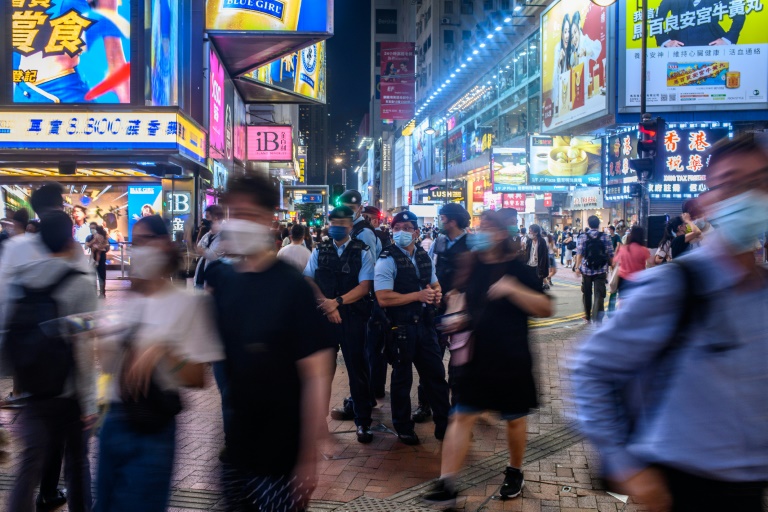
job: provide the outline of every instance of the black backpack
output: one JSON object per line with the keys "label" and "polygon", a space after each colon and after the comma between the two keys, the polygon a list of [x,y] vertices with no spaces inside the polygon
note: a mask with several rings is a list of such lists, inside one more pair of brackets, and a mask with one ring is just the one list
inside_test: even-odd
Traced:
{"label": "black backpack", "polygon": [[29,393],[34,398],[51,398],[60,396],[63,392],[67,380],[75,368],[74,353],[70,342],[53,320],[60,318],[58,305],[52,295],[71,277],[85,273],[71,269],[50,286],[35,289],[21,286],[22,296],[11,305],[4,346],[4,354],[12,369],[16,384],[21,392]]}
{"label": "black backpack", "polygon": [[584,251],[587,268],[591,270],[601,270],[608,262],[608,260],[602,234],[598,234],[598,237],[592,237],[588,232],[586,235],[585,251]]}

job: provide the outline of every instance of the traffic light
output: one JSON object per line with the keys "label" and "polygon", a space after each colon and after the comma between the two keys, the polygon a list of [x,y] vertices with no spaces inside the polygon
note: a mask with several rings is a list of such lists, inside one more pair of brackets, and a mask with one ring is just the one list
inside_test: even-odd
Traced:
{"label": "traffic light", "polygon": [[638,158],[630,160],[630,166],[637,174],[640,181],[649,181],[653,180],[655,170],[663,165],[664,161],[665,148],[664,141],[666,130],[665,120],[659,117],[655,118],[651,118],[649,114],[645,114],[639,125],[638,150]]}
{"label": "traffic light", "polygon": [[333,207],[341,206],[340,196],[344,193],[344,186],[339,184],[334,184],[331,188],[331,193],[330,202]]}

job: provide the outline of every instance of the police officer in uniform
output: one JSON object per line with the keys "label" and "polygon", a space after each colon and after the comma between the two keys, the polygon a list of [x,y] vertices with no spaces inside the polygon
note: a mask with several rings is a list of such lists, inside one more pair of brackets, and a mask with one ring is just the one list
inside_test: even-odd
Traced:
{"label": "police officer in uniform", "polygon": [[336,331],[348,373],[351,396],[350,404],[357,429],[357,440],[361,443],[370,443],[374,437],[370,428],[373,400],[371,394],[368,363],[365,352],[366,326],[371,314],[370,290],[374,274],[374,261],[369,248],[360,239],[350,239],[354,213],[347,207],[341,206],[334,209],[329,215],[329,240],[320,244],[313,252],[303,275],[312,279],[320,308]]}
{"label": "police officer in uniform", "polygon": [[349,190],[340,195],[340,202],[345,206],[351,209],[354,214],[354,222],[351,234],[352,239],[361,239],[371,250],[375,261],[378,257],[382,249],[381,243],[378,239],[373,228],[363,215],[362,196],[357,190]]}
{"label": "police officer in uniform", "polygon": [[393,238],[394,243],[384,250],[376,263],[374,288],[379,305],[384,309],[389,323],[386,351],[390,363],[393,367],[391,381],[391,397],[393,424],[401,442],[412,446],[419,443],[411,416],[410,392],[412,385],[412,366],[416,367],[426,396],[434,410],[435,437],[441,440],[444,436],[449,413],[448,390],[442,358],[443,351],[439,347],[433,321],[435,306],[440,303],[442,296],[432,261],[426,252],[415,244],[418,231],[418,219],[414,213],[406,211],[397,214],[392,222]]}
{"label": "police officer in uniform", "polygon": [[382,249],[388,247],[391,243],[391,241],[388,234],[381,229],[381,212],[378,208],[371,206],[366,206],[363,210],[363,216],[374,229],[374,233],[381,243]]}

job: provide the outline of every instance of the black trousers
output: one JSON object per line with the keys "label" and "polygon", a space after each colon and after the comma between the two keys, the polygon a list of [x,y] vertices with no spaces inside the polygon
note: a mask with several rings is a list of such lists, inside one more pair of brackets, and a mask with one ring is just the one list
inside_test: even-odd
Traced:
{"label": "black trousers", "polygon": [[601,322],[604,314],[604,305],[606,294],[607,275],[604,273],[592,276],[582,275],[582,289],[584,310],[586,319]]}
{"label": "black trousers", "polygon": [[75,512],[90,512],[92,504],[90,468],[87,453],[89,432],[84,432],[79,406],[76,400],[63,398],[41,400],[30,400],[20,414],[22,451],[16,480],[9,499],[8,512],[34,512],[34,492],[39,482],[43,494],[47,496],[55,495],[63,454],[65,465],[65,478],[68,494],[68,510]]}
{"label": "black trousers", "polygon": [[348,307],[342,306],[341,311],[342,324],[331,324],[339,340],[348,375],[353,408],[356,426],[370,427],[372,421],[371,417],[373,401],[372,391],[370,383],[370,372],[368,359],[366,353],[366,339],[368,318],[360,316],[350,311]]}
{"label": "black trousers", "polygon": [[393,425],[398,433],[408,433],[413,431],[414,424],[411,418],[411,390],[413,382],[413,366],[417,370],[425,398],[432,408],[435,425],[442,428],[447,425],[449,410],[449,393],[443,362],[444,349],[438,345],[436,333],[431,321],[422,320],[417,324],[404,325],[406,330],[407,346],[400,360],[392,363],[391,390]]}
{"label": "black trousers", "polygon": [[727,511],[750,512],[763,512],[763,494],[768,487],[768,482],[729,482],[714,480],[693,475],[674,469],[666,467],[658,467],[664,473],[673,501],[672,512],[720,512]]}
{"label": "black trousers", "polygon": [[96,269],[99,283],[99,289],[101,294],[105,293],[106,274],[107,272],[106,265],[106,261],[107,257],[106,252],[101,252],[98,257]]}
{"label": "black trousers", "polygon": [[381,330],[381,326],[372,319],[367,323],[366,354],[368,361],[370,376],[371,397],[383,397],[385,394],[387,371],[387,363],[385,355],[383,353],[383,344],[384,336]]}

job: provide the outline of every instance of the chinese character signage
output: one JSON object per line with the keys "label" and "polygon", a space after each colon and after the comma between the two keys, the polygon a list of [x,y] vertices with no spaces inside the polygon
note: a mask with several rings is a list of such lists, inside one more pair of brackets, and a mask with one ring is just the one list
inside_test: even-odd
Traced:
{"label": "chinese character signage", "polygon": [[142,184],[128,187],[128,203],[127,207],[128,223],[128,228],[127,233],[129,242],[133,229],[134,225],[140,218],[157,214],[162,215],[162,185]]}
{"label": "chinese character signage", "polygon": [[527,185],[527,158],[525,149],[519,148],[493,148],[491,178],[494,193],[519,190],[515,186]]}
{"label": "chinese character signage", "polygon": [[[622,185],[638,182],[636,173],[630,166],[630,161],[638,157],[637,153],[638,133],[637,128],[633,127],[605,138],[604,143],[604,163],[603,167],[604,179],[604,184],[606,188],[606,197],[621,195]],[[627,187],[627,195],[629,192],[629,187]]]}
{"label": "chinese character signage", "polygon": [[392,43],[382,42],[380,49],[381,80],[379,85],[381,102],[380,107],[380,114],[382,119],[397,120],[408,120],[413,117],[415,108],[415,43]]}
{"label": "chinese character signage", "polygon": [[10,0],[10,38],[13,49],[12,60],[13,99],[15,103],[130,103],[130,98],[130,1],[114,2],[114,7],[99,7],[92,2],[65,0]]}
{"label": "chinese character signage", "polygon": [[234,159],[241,162],[245,161],[246,145],[246,112],[244,103],[236,89],[234,92]]}
{"label": "chinese character signage", "polygon": [[542,97],[543,105],[542,120],[545,130],[549,132],[584,122],[586,117],[607,112],[606,73],[607,9],[596,5],[590,0],[558,0],[541,16],[542,38]]}
{"label": "chinese character signage", "polygon": [[247,159],[251,161],[292,161],[293,157],[293,130],[291,126],[269,125],[271,126],[247,126]]}
{"label": "chinese character signage", "polygon": [[[648,59],[647,102],[650,107],[701,105],[722,105],[727,108],[734,103],[765,105],[768,86],[768,13],[763,0],[706,0],[671,2],[664,0],[649,0],[648,21]],[[620,100],[623,107],[638,107],[640,103],[641,72],[640,67],[642,10],[632,2],[625,2],[623,48],[620,52],[621,58],[626,60],[626,71],[619,77],[623,85]]]}
{"label": "chinese character signage", "polygon": [[225,109],[224,86],[225,76],[223,67],[216,53],[211,49],[209,56],[209,139],[212,156],[222,158],[225,156]]}
{"label": "chinese character signage", "polygon": [[332,1],[327,0],[206,0],[206,26],[208,30],[251,31],[268,32],[314,32],[323,33],[332,31]]}
{"label": "chinese character signage", "polygon": [[502,204],[504,208],[512,208],[516,209],[518,213],[526,213],[526,193],[506,193],[502,195]]}
{"label": "chinese character signage", "polygon": [[554,137],[533,135],[529,138],[530,184],[555,185],[590,185],[599,186],[601,182],[601,155],[602,147],[600,139],[592,139],[588,137],[580,137],[558,136]]}
{"label": "chinese character signage", "polygon": [[276,88],[312,99],[322,103],[326,102],[326,69],[325,42],[321,42],[255,69],[245,74],[244,77]]}

